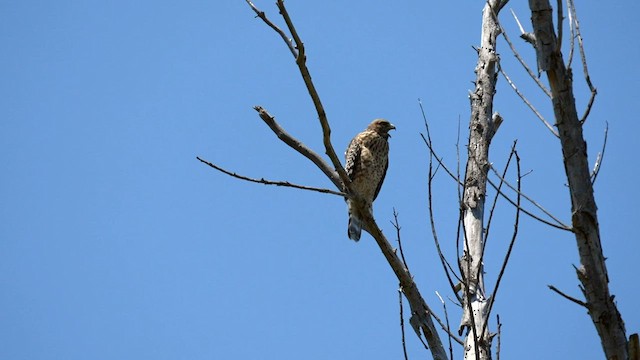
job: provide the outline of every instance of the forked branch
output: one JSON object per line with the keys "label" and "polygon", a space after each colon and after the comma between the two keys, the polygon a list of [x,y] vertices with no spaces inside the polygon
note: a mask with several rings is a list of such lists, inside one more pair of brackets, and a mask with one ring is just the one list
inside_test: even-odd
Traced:
{"label": "forked branch", "polygon": [[344,193],[328,189],[301,185],[296,184],[286,181],[277,181],[267,180],[263,178],[258,179],[245,176],[227,170],[199,157],[195,157],[200,161],[205,164],[219,171],[232,177],[251,182],[256,183],[267,185],[271,185],[287,187],[318,192],[323,193],[331,194],[341,196],[347,196]]}
{"label": "forked branch", "polygon": [[306,65],[306,57],[304,45],[282,0],[277,0],[276,4],[285,22],[293,40],[288,37],[285,32],[268,19],[265,13],[260,10],[248,0],[245,0],[256,14],[285,41],[294,58],[309,94],[314,104],[322,129],[325,152],[331,161],[332,169],[322,158],[291,136],[279,126],[273,117],[265,110],[259,106],[255,107],[261,118],[283,142],[312,161],[334,184],[341,191],[354,199],[353,203],[362,215],[363,228],[375,239],[387,261],[398,278],[403,293],[407,299],[412,313],[410,323],[420,338],[424,335],[434,359],[446,359],[447,355],[431,318],[433,314],[424,300],[406,267],[386,238],[375,221],[371,213],[365,208],[365,204],[357,197],[351,189],[351,183],[333,147],[330,137],[331,131],[325,111]]}

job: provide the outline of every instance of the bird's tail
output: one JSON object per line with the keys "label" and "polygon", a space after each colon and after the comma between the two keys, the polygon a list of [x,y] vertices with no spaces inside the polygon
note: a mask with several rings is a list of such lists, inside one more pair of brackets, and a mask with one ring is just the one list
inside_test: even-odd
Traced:
{"label": "bird's tail", "polygon": [[361,236],[362,224],[361,220],[352,214],[349,215],[348,232],[348,237],[352,240],[356,241],[357,242],[359,241]]}
{"label": "bird's tail", "polygon": [[348,233],[348,238],[357,242],[360,240],[362,228],[362,221],[359,219],[351,208],[349,201],[347,201],[349,206],[349,212]]}

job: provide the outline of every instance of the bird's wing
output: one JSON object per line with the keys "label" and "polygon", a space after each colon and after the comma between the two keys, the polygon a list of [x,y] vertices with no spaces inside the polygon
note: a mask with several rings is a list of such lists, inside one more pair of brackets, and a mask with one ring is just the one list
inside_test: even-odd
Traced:
{"label": "bird's wing", "polygon": [[347,149],[346,154],[346,162],[345,169],[348,176],[350,180],[354,180],[357,173],[360,169],[361,142],[358,136],[355,136],[351,141]]}
{"label": "bird's wing", "polygon": [[386,175],[389,163],[388,158],[384,165],[384,169],[382,173],[382,175],[377,185],[376,184],[376,189],[374,193],[373,199],[374,201],[377,197],[380,191]]}

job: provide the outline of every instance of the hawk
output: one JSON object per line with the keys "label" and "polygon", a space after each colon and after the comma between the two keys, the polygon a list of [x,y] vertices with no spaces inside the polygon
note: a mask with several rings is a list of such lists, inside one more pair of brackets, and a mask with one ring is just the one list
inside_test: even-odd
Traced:
{"label": "hawk", "polygon": [[[387,171],[389,146],[388,141],[390,131],[396,127],[388,121],[383,119],[375,119],[367,128],[352,139],[345,153],[346,163],[345,170],[352,183],[352,188],[365,202],[365,208],[371,212],[373,202],[379,193]],[[362,218],[356,209],[351,200],[347,199],[349,215],[348,232],[348,237],[355,241],[359,241],[362,228]]]}

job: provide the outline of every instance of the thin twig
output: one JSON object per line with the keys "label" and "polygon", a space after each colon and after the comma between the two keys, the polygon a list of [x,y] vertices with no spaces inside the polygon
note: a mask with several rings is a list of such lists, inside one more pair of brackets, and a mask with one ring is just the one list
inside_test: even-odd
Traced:
{"label": "thin twig", "polygon": [[[460,173],[461,175],[460,166],[461,162],[460,157],[460,144],[461,124],[461,120],[460,115],[458,115],[457,132],[456,142],[455,146],[456,150],[456,179],[460,184],[460,178],[461,180]],[[458,193],[458,203],[462,205],[463,201],[464,185],[457,187]]]}
{"label": "thin twig", "polygon": [[505,79],[516,93],[523,101],[532,111],[542,122],[549,130],[555,137],[559,137],[557,130],[550,124],[546,120],[538,111],[519,90],[514,83],[506,73],[503,69],[502,66],[498,65],[498,69]]}
{"label": "thin twig", "polygon": [[259,179],[247,177],[224,169],[210,162],[199,157],[195,157],[200,161],[217,170],[221,172],[236,178],[247,181],[267,185],[271,185],[287,187],[295,188],[299,189],[331,194],[341,196],[347,196],[344,193],[328,189],[307,186],[291,183],[287,181],[273,181],[262,178]]}
{"label": "thin twig", "polygon": [[[554,216],[548,211],[540,205],[535,201],[525,194],[520,192],[511,184],[500,175],[492,165],[490,165],[490,168],[494,174],[502,181],[512,190],[519,194],[537,208],[556,222],[559,225],[551,225],[564,230],[572,231],[570,226],[565,224]],[[533,217],[544,222],[545,223],[549,222],[542,220],[535,216],[528,214]],[[490,182],[493,187],[497,189],[495,185]],[[523,209],[522,209],[525,214],[528,213]],[[513,200],[509,199],[507,200],[511,202]]]}
{"label": "thin twig", "polygon": [[[455,289],[455,285],[453,280],[451,274],[456,277],[457,281],[461,282],[462,280],[458,277],[453,268],[447,260],[442,251],[436,229],[433,209],[432,194],[433,194],[432,185],[434,177],[433,170],[433,159],[434,155],[433,151],[429,151],[429,163],[428,186],[428,204],[429,216],[433,237],[439,257],[447,278],[452,289],[459,302],[462,302]],[[427,135],[426,139],[421,133],[423,139],[430,149],[432,146],[429,126],[422,103],[419,98],[419,103],[425,126]]]}
{"label": "thin twig", "polygon": [[[567,231],[572,232],[573,230],[572,228],[562,223],[559,225],[551,222],[540,217],[521,207],[520,210],[525,214],[532,218],[545,224],[558,229]],[[515,201],[510,198],[505,194],[501,191],[498,191],[503,197],[506,200],[513,206],[517,206]],[[497,186],[488,178],[488,183],[497,191]],[[521,195],[525,198],[524,194]]]}
{"label": "thin twig", "polygon": [[598,153],[594,167],[591,177],[591,180],[592,184],[595,184],[596,178],[599,173],[604,155],[607,143],[608,135],[608,122],[606,122],[606,124],[602,149],[600,153]]}
{"label": "thin twig", "polygon": [[535,36],[533,33],[525,32],[524,28],[523,27],[518,18],[513,10],[514,9],[510,9],[513,16],[521,32],[521,33],[520,37],[527,42],[535,46]]}
{"label": "thin twig", "polygon": [[520,159],[516,149],[513,150],[516,160],[516,165],[518,181],[517,180],[518,188],[518,192],[513,234],[506,254],[501,267],[496,283],[489,301],[487,319],[483,325],[482,332],[483,334],[488,324],[488,321],[498,290],[512,251],[517,236],[519,224],[520,214],[521,191],[522,175],[521,177]]}
{"label": "thin twig", "polygon": [[[428,207],[429,209],[432,232],[438,253],[444,270],[450,285],[458,301],[461,302],[461,299],[455,290],[455,286],[450,274],[454,275],[459,282],[463,281],[457,275],[449,263],[444,256],[441,249],[436,230],[433,211],[432,196],[432,182],[434,178],[433,173],[433,158],[436,155],[430,150],[429,174],[428,179]],[[461,345],[463,341],[452,334],[448,322],[448,317],[446,318],[447,322],[447,326],[444,325],[439,317],[432,313],[432,315],[440,325],[447,333],[451,339],[452,338]],[[428,122],[421,101],[419,100],[421,110],[427,134],[426,138],[421,134],[424,140],[430,148],[432,146]]]}
{"label": "thin twig", "polygon": [[555,292],[566,299],[575,303],[588,309],[589,308],[587,303],[575,298],[568,295],[556,288],[555,286],[551,285],[546,285],[550,288],[549,289]]}
{"label": "thin twig", "polygon": [[[591,93],[590,98],[583,114],[581,118],[580,119],[580,123],[583,125],[589,115],[595,100],[595,98],[597,94],[597,89],[592,87],[593,86],[589,85],[590,87]],[[590,82],[590,79],[586,81]]]}
{"label": "thin twig", "polygon": [[297,52],[293,43],[292,39],[287,36],[281,29],[267,18],[265,12],[260,10],[249,0],[245,0],[256,14],[261,19],[270,27],[279,34],[284,41],[288,47],[294,58],[298,56],[298,52]]}
{"label": "thin twig", "polygon": [[423,140],[438,163],[453,180],[460,186],[464,185],[463,184],[456,176],[443,162],[442,158],[438,157],[437,155],[432,148],[432,144],[428,141],[422,133],[420,134]]}
{"label": "thin twig", "polygon": [[309,94],[316,109],[323,132],[323,143],[325,147],[325,151],[338,175],[341,182],[338,188],[350,193],[350,181],[340,161],[337,156],[330,139],[331,130],[327,120],[326,113],[313,83],[308,69],[306,66],[306,58],[304,46],[286,9],[283,0],[278,0],[276,4],[293,38],[294,43],[285,35],[283,31],[276,26],[268,19],[264,13],[258,9],[250,1],[245,0],[264,22],[278,33],[287,44],[295,60]]}
{"label": "thin twig", "polygon": [[401,286],[399,290],[398,288],[399,300],[399,310],[401,333],[401,338],[403,351],[405,360],[408,360],[408,356],[405,339],[404,314],[403,316],[403,303],[402,290]]}
{"label": "thin twig", "polygon": [[572,12],[573,23],[575,27],[575,32],[578,42],[578,46],[582,63],[584,77],[587,84],[591,92],[590,98],[584,112],[582,117],[580,119],[580,123],[584,124],[591,111],[595,98],[597,94],[597,89],[593,85],[590,78],[584,47],[583,40],[582,36],[580,31],[579,20],[577,16],[577,12],[573,0],[568,0],[569,12]]}
{"label": "thin twig", "polygon": [[463,346],[464,342],[464,341],[458,337],[448,329],[446,323],[442,321],[442,319],[434,313],[429,314],[436,320],[440,326],[442,330],[446,332],[454,341]]}
{"label": "thin twig", "polygon": [[276,135],[281,140],[295,150],[313,162],[316,166],[322,170],[325,174],[334,184],[339,189],[343,189],[343,183],[336,173],[330,167],[319,154],[316,153],[301,142],[289,134],[278,124],[273,116],[268,113],[265,109],[260,106],[255,106],[254,109],[258,112],[259,116],[269,127]]}
{"label": "thin twig", "polygon": [[352,193],[350,184],[350,180],[337,155],[332,145],[330,137],[331,131],[327,116],[306,64],[306,56],[304,44],[299,36],[295,27],[282,0],[277,0],[277,5],[293,37],[298,53],[296,60],[299,70],[317,113],[319,121],[321,125],[323,133],[323,143],[325,147],[325,152],[330,159],[334,168],[335,168],[346,188],[347,192]]}
{"label": "thin twig", "polygon": [[574,24],[573,20],[572,9],[570,4],[571,0],[567,0],[567,4],[568,12],[567,12],[569,19],[570,37],[571,37],[569,54],[568,59],[567,68],[570,69],[572,68],[572,63],[574,54],[575,42]]}
{"label": "thin twig", "polygon": [[[500,191],[504,182],[500,181],[498,188],[494,197],[485,229],[485,240],[482,246],[481,256],[480,261],[482,263],[484,259],[485,250],[488,242],[492,223],[493,217],[494,212],[497,205],[497,201],[500,195],[499,191]],[[513,143],[510,153],[504,168],[502,175],[503,179],[506,175],[513,157],[516,152],[515,151],[517,141],[516,139]],[[475,277],[479,278],[480,274],[479,275],[480,267]]]}
{"label": "thin twig", "polygon": [[[540,217],[535,215],[521,206],[520,210],[525,214],[543,223],[558,229],[569,231],[573,232],[573,229],[559,220],[544,208],[535,201],[525,194],[521,193],[522,197],[528,201],[556,222],[557,224],[551,222]],[[491,179],[487,178],[487,181],[492,188],[497,191],[500,195],[512,205],[516,206],[516,202],[507,196]],[[499,180],[505,184],[512,190],[517,193],[518,193],[517,189],[501,176],[499,174],[492,164],[488,164],[490,169]],[[530,173],[525,173],[523,177],[529,174]],[[458,249],[458,255],[459,253],[459,247]]]}
{"label": "thin twig", "polygon": [[[421,341],[423,333],[428,343],[430,351],[435,359],[443,359],[447,357],[446,352],[431,317],[433,313],[420,293],[419,289],[377,224],[370,211],[366,211],[364,202],[355,197],[356,210],[363,214],[362,218],[363,226],[373,237],[400,283],[411,309],[411,315],[410,323]],[[296,142],[287,142],[288,145],[314,162],[339,189],[352,195],[351,183],[331,144],[329,124],[324,110],[306,65],[306,58],[303,45],[284,6],[283,0],[278,0],[277,5],[293,37],[298,53],[296,60],[301,75],[316,109],[323,133],[323,141],[326,153],[330,158],[333,169],[314,153],[310,152],[305,154]],[[272,117],[261,114],[261,118],[266,122]],[[279,134],[280,139],[286,142]]]}
{"label": "thin twig", "polygon": [[496,315],[497,319],[497,339],[496,356],[497,360],[500,360],[501,340],[501,327],[502,325],[500,321],[499,315],[498,314]]}
{"label": "thin twig", "polygon": [[[499,196],[500,195],[498,191],[502,188],[503,181],[500,181],[495,197],[494,197],[485,229],[485,241],[484,246],[486,245],[486,241],[489,237],[493,216],[494,211],[497,205],[497,201]],[[505,165],[502,175],[503,178],[505,178],[513,156],[517,142],[517,140],[515,140],[512,145],[510,153]],[[482,252],[484,255],[484,247]]]}
{"label": "thin twig", "polygon": [[[535,75],[516,49],[514,45],[510,40],[504,28],[503,29],[501,25],[498,21],[501,30],[501,34],[511,49],[514,55],[529,75],[542,91],[549,97],[551,97],[551,92],[541,81],[539,77]],[[524,29],[520,23],[512,9],[511,11],[520,29],[522,34],[526,34],[525,33]]]}
{"label": "thin twig", "polygon": [[440,300],[443,306],[444,310],[446,323],[447,325],[448,343],[449,347],[450,359],[453,360],[454,358],[453,354],[452,341],[451,342],[452,337],[448,315],[446,304],[442,297],[441,296],[438,291],[435,291],[435,292],[437,296]]}
{"label": "thin twig", "polygon": [[401,239],[400,232],[401,227],[400,227],[398,219],[398,214],[395,208],[393,208],[393,214],[394,220],[390,222],[393,225],[396,230],[397,240],[401,259],[404,265],[406,270],[410,273],[409,268],[406,261],[403,250],[402,245]]}

